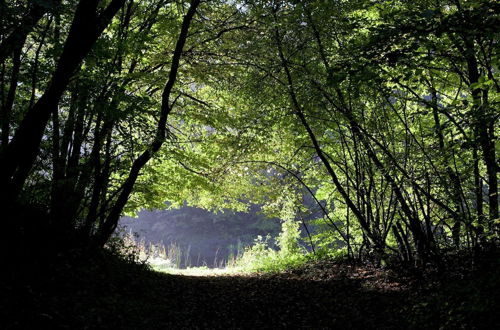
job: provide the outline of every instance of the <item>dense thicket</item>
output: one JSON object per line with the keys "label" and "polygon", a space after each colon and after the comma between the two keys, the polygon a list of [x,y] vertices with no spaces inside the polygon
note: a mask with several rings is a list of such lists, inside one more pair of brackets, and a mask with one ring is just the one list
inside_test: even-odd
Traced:
{"label": "dense thicket", "polygon": [[445,251],[478,248],[498,241],[500,233],[498,179],[499,167],[497,138],[499,121],[498,48],[499,4],[489,0],[285,1],[168,1],[164,0],[6,1],[1,2],[0,96],[1,104],[0,205],[5,214],[3,228],[12,240],[26,242],[41,236],[51,236],[57,250],[76,245],[103,245],[115,229],[120,215],[144,207],[163,207],[165,200],[176,206],[187,200],[190,204],[218,209],[230,207],[240,211],[249,203],[263,204],[268,213],[292,223],[305,222],[308,210],[303,205],[304,194],[311,194],[324,215],[313,224],[324,229],[310,239],[319,251],[343,251],[351,257],[370,257],[378,261],[394,256],[407,263],[438,262]]}

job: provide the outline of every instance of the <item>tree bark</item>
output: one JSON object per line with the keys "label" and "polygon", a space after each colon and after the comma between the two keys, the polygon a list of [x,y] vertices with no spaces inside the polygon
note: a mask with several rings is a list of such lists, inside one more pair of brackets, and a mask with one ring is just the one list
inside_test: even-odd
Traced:
{"label": "tree bark", "polygon": [[135,159],[130,170],[126,180],[121,187],[121,191],[109,214],[99,228],[97,236],[95,239],[97,245],[104,245],[116,228],[118,221],[127,202],[141,170],[160,148],[164,142],[166,135],[166,126],[168,117],[172,109],[170,103],[170,98],[173,87],[176,81],[181,57],[185,43],[187,39],[190,25],[200,1],[201,0],[191,0],[190,6],[186,14],[183,19],[180,32],[173,55],[168,79],[162,94],[162,101],[159,118],[156,131],[156,135],[148,148],[139,157]]}
{"label": "tree bark", "polygon": [[48,0],[46,6],[41,6],[35,2],[28,11],[27,15],[22,18],[20,23],[0,44],[0,63],[4,62],[7,57],[15,51],[22,48],[28,35],[35,27],[42,17],[49,11],[57,7],[61,2],[61,0]]}
{"label": "tree bark", "polygon": [[366,235],[378,249],[384,249],[385,245],[371,230],[367,221],[363,213],[352,200],[345,190],[326,156],[323,151],[314,133],[307,120],[297,99],[291,73],[288,64],[284,55],[278,29],[276,27],[275,32],[275,39],[281,64],[285,72],[287,80],[288,93],[290,97],[295,115],[298,117],[302,125],[305,129],[309,137],[318,156],[324,165],[335,186],[345,201],[350,210],[351,209],[358,220],[363,230]]}
{"label": "tree bark", "polygon": [[6,150],[9,142],[10,134],[10,120],[15,98],[21,61],[20,59],[21,53],[21,48],[18,48],[14,53],[12,62],[13,64],[10,82],[5,103],[2,105],[0,117],[1,126],[2,130],[1,141],[1,150]]}
{"label": "tree bark", "polygon": [[[489,115],[488,95],[487,91],[482,91],[481,89],[472,87],[472,92],[473,106],[472,111],[473,117],[477,121],[475,122],[477,137],[481,148],[483,159],[487,172],[488,194],[489,218],[490,226],[494,227],[493,222],[499,218],[498,183],[497,175],[498,169],[496,162],[495,146],[494,117]],[[475,57],[473,41],[466,37],[464,40],[466,51],[466,57],[469,81],[470,86],[479,82],[480,77],[477,59]],[[495,228],[498,235],[498,228]]]}
{"label": "tree bark", "polygon": [[118,10],[123,6],[125,0],[113,0],[99,16],[97,6],[100,0],[81,0],[78,5],[68,37],[49,86],[43,95],[27,113],[23,119],[12,140],[4,151],[0,153],[0,203],[11,203],[16,201],[18,195],[21,191],[38,154],[41,141],[49,118],[57,106],[62,95],[66,89],[70,79],[73,74]]}

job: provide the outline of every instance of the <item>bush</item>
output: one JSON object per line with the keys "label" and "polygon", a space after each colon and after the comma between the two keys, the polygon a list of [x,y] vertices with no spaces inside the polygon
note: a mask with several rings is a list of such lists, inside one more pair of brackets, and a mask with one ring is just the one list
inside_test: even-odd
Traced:
{"label": "bush", "polygon": [[253,246],[247,248],[241,257],[236,260],[236,266],[245,271],[252,272],[269,272],[273,273],[296,267],[301,265],[308,259],[298,243],[300,233],[296,224],[292,224],[285,222],[283,224],[283,231],[277,239],[280,250],[276,250],[272,248],[270,236],[263,237],[258,235]]}

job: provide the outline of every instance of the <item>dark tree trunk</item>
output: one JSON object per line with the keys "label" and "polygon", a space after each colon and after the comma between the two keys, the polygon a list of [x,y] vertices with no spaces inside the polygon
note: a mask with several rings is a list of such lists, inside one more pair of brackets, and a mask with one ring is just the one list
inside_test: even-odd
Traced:
{"label": "dark tree trunk", "polygon": [[61,0],[51,0],[45,1],[45,5],[41,6],[36,2],[34,2],[26,15],[21,20],[20,24],[0,43],[0,63],[4,62],[7,57],[18,49],[22,49],[23,46],[28,35],[35,27],[41,18],[49,11],[57,7],[61,2]]}
{"label": "dark tree trunk", "polygon": [[13,64],[10,81],[9,87],[5,101],[2,106],[0,115],[2,132],[1,139],[1,149],[2,151],[6,150],[9,142],[10,132],[10,120],[15,98],[21,61],[20,60],[21,52],[21,48],[18,48],[14,53],[12,62]]}
{"label": "dark tree trunk", "polygon": [[354,214],[358,220],[362,228],[364,233],[379,250],[383,250],[385,247],[385,243],[381,241],[372,231],[363,213],[352,200],[342,185],[328,159],[321,147],[301,108],[296,96],[295,89],[291,73],[283,52],[280,35],[277,27],[275,30],[275,39],[281,63],[286,75],[288,92],[291,100],[294,112],[305,129],[313,145],[315,151],[325,167],[335,186],[345,201],[348,207]]}
{"label": "dark tree trunk", "polygon": [[431,104],[435,126],[435,130],[438,140],[439,149],[446,160],[445,159],[446,172],[451,183],[451,198],[455,204],[457,209],[456,214],[454,217],[454,223],[452,229],[453,240],[456,247],[460,246],[461,223],[464,221],[465,215],[463,204],[464,202],[461,196],[461,184],[458,175],[451,167],[448,161],[448,158],[446,154],[444,136],[439,116],[437,93],[433,85],[431,88],[431,95],[432,97]]}
{"label": "dark tree trunk", "polygon": [[171,111],[170,98],[174,84],[176,82],[180,61],[184,46],[188,36],[189,27],[199,4],[201,0],[191,0],[190,6],[186,14],[183,19],[180,32],[173,55],[168,79],[162,94],[162,101],[159,120],[157,125],[156,134],[148,149],[143,152],[133,163],[127,178],[121,187],[121,191],[117,199],[105,220],[99,227],[96,239],[96,243],[101,246],[105,244],[116,228],[118,221],[127,202],[141,170],[160,148],[164,142],[166,135],[166,127],[168,116]]}
{"label": "dark tree trunk", "polygon": [[67,87],[71,77],[84,58],[90,51],[93,45],[119,9],[124,4],[125,0],[113,0],[99,17],[97,7],[99,0],[81,0],[78,5],[72,25],[61,56],[48,88],[42,96],[24,117],[12,140],[5,150],[0,153],[0,203],[10,203],[15,202],[19,193],[23,187],[26,180],[39,152],[39,147],[48,121],[55,108],[57,108],[60,98]]}
{"label": "dark tree trunk", "polygon": [[[472,93],[473,103],[472,114],[475,119],[476,132],[477,134],[476,138],[479,142],[481,148],[483,159],[487,173],[488,192],[489,220],[490,226],[494,227],[493,222],[499,218],[498,183],[497,175],[498,171],[498,165],[496,165],[494,124],[495,120],[494,115],[490,114],[490,109],[488,103],[488,95],[487,91],[482,91],[478,88],[473,88]],[[469,81],[470,85],[478,83],[480,75],[477,60],[474,51],[474,46],[473,41],[466,37],[464,39],[466,50],[466,57]],[[494,228],[498,232],[498,228]]]}

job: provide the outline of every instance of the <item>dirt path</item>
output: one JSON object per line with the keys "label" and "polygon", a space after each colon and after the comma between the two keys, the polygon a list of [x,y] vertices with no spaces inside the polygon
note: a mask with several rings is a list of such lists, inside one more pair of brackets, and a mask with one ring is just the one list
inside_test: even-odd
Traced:
{"label": "dirt path", "polygon": [[[390,272],[372,268],[322,263],[279,275],[256,276],[220,276],[202,277],[171,275],[141,270],[110,268],[99,272],[67,272],[35,287],[24,287],[8,294],[9,300],[3,302],[5,326],[1,329],[408,329],[432,329],[442,327],[446,329],[491,329],[497,320],[496,304],[499,300],[492,295],[498,288],[497,281],[493,288],[482,282],[475,287],[470,281],[458,282],[448,289],[430,285],[427,289],[416,289],[409,279],[395,276]],[[487,296],[490,301],[481,306],[477,305],[476,299],[483,299]],[[458,288],[467,288],[462,292],[457,292]]]}
{"label": "dirt path", "polygon": [[166,308],[158,308],[152,314],[157,315],[157,320],[151,320],[150,327],[154,327],[163,320],[174,325],[196,326],[202,328],[327,328],[340,326],[344,328],[398,328],[399,320],[395,320],[387,313],[398,306],[402,299],[402,294],[394,292],[379,292],[363,288],[360,281],[345,280],[335,281],[315,281],[292,278],[274,277],[174,277],[166,281],[168,285],[162,288],[166,294],[155,297],[161,299],[160,306],[168,306],[176,312],[164,319]]}

